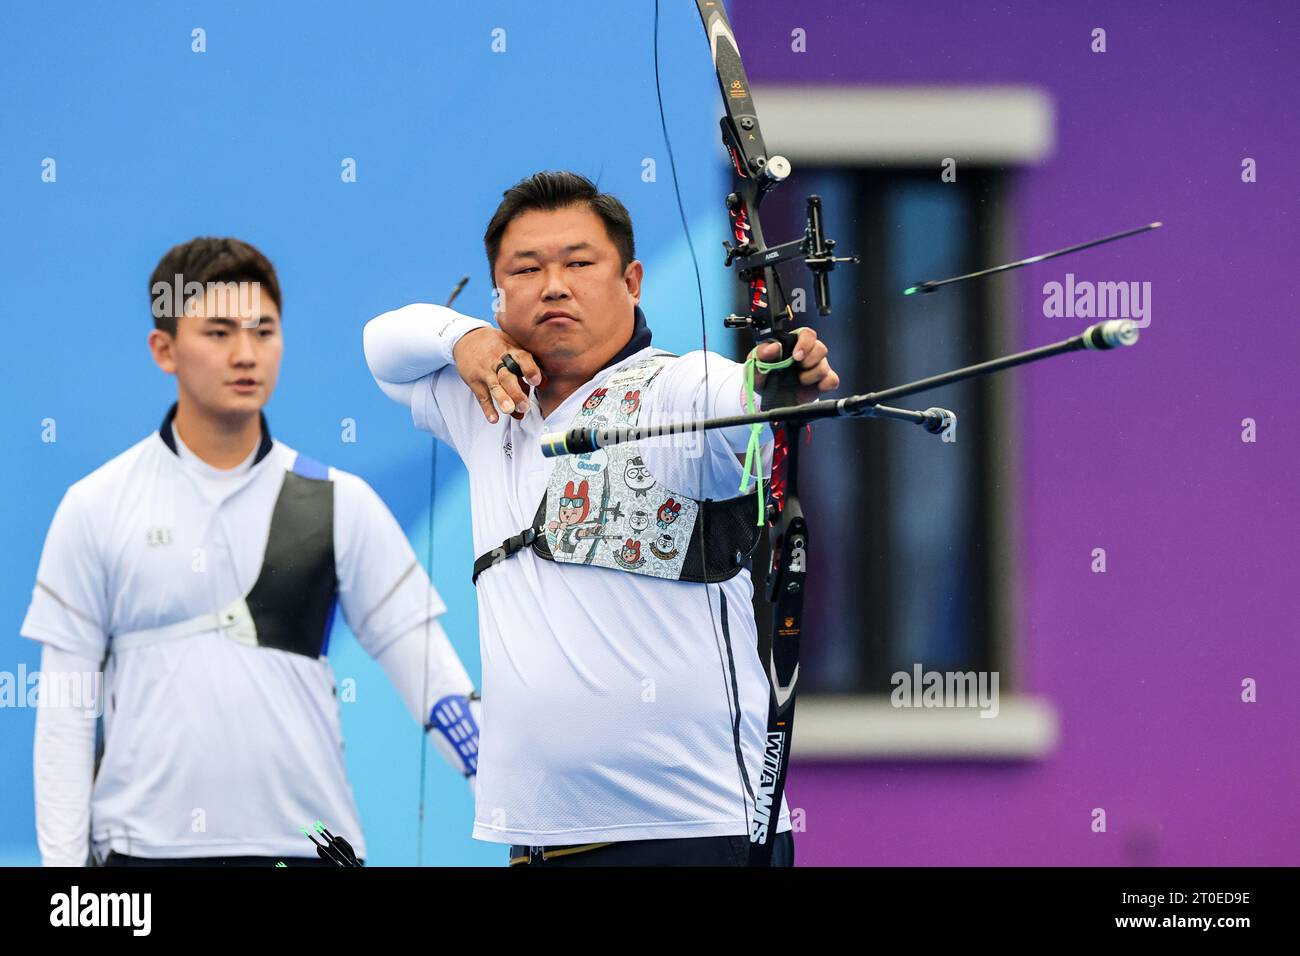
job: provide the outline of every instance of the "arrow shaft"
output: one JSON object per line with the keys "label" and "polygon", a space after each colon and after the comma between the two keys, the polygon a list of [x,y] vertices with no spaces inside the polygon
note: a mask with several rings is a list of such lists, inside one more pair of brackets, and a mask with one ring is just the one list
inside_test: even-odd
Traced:
{"label": "arrow shaft", "polygon": [[904,294],[909,295],[916,292],[929,293],[943,286],[987,276],[1023,267],[1153,230],[1162,226],[1162,222],[1154,222],[1143,226],[1074,245],[1047,253],[1029,257],[1018,261],[940,280],[932,280],[918,284],[905,290]]}

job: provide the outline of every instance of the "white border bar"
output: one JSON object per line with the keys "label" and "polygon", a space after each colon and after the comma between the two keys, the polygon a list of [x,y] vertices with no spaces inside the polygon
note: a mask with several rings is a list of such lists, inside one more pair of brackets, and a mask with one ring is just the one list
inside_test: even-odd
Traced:
{"label": "white border bar", "polygon": [[981,717],[978,708],[895,708],[887,697],[809,697],[798,700],[791,759],[1038,758],[1049,756],[1059,741],[1059,722],[1055,709],[1044,699],[1002,694],[996,718]]}
{"label": "white border bar", "polygon": [[847,164],[871,162],[936,164],[944,158],[992,165],[1038,163],[1047,158],[1055,147],[1055,109],[1051,96],[1040,88],[1029,86],[933,86],[897,87],[808,85],[804,86],[754,86],[753,95],[768,150],[797,162]]}

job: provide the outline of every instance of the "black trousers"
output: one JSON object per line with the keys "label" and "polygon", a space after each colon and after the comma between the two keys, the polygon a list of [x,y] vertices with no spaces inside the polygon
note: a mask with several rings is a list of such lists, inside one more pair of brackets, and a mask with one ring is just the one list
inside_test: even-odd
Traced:
{"label": "black trousers", "polygon": [[[600,845],[538,847],[510,846],[511,866],[636,866],[643,867],[676,866],[745,866],[748,860],[749,842],[747,837],[738,835],[700,838],[625,841]],[[787,831],[773,836],[772,867],[791,867],[794,863],[794,844],[791,832]]]}
{"label": "black trousers", "polygon": [[318,857],[269,857],[247,856],[215,857],[190,857],[170,859],[129,856],[111,851],[102,866],[109,867],[273,867],[282,861],[286,867],[338,867],[334,862],[322,860]]}

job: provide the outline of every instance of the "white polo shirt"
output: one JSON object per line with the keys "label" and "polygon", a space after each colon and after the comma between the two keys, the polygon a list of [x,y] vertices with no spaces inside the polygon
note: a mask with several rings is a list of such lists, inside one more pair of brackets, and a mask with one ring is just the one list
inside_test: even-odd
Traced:
{"label": "white polo shirt", "polygon": [[[202,462],[178,439],[175,453],[156,432],[68,488],[49,529],[22,635],[97,661],[109,654],[105,669],[105,751],[93,788],[90,838],[99,857],[111,850],[144,857],[312,855],[312,847],[297,829],[319,819],[366,856],[365,842],[345,771],[339,705],[332,668],[326,658],[243,644],[216,630],[115,653],[110,636],[169,625],[220,610],[250,592],[261,571],[273,507],[298,453],[276,440],[263,458],[224,472]],[[354,474],[329,468],[334,487],[333,538],[339,605],[349,626],[371,656],[446,610],[416,560],[405,534],[375,492]],[[457,661],[444,669],[449,693],[465,693],[471,684]]]}
{"label": "white polo shirt", "polygon": [[[680,582],[596,567],[563,566],[540,558],[529,548],[483,572],[477,583],[482,661],[483,717],[474,838],[492,842],[542,845],[746,834],[763,753],[769,686],[758,652],[748,570],[719,585]],[[613,373],[662,350],[646,348],[601,371],[543,420],[534,401],[521,422],[507,416],[489,425],[472,393],[451,364],[417,382],[410,401],[414,423],[455,448],[468,468],[475,554],[484,554],[532,524],[555,462],[541,456],[540,435],[566,429],[588,395]],[[708,433],[704,456],[642,442],[642,456],[651,473],[672,489],[696,499],[737,497],[748,428]],[[641,424],[661,419],[670,411],[704,417],[704,352],[693,352],[670,363],[643,397]],[[742,412],[742,365],[709,354],[710,416]],[[783,805],[779,830],[789,830],[788,813]]]}

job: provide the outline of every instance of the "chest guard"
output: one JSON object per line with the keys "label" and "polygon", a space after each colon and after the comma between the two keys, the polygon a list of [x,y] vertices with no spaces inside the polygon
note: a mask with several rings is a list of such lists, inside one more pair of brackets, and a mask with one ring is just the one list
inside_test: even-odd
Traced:
{"label": "chest guard", "polygon": [[[626,443],[584,454],[557,458],[532,526],[475,561],[473,580],[488,568],[529,546],[543,559],[559,563],[593,566],[673,580],[714,583],[731,578],[744,566],[762,531],[753,521],[753,504],[747,495],[722,501],[696,500],[665,486],[649,472],[636,443]],[[676,356],[657,354],[616,373],[590,393],[568,428],[589,428],[638,424],[643,397],[649,395],[659,375]]]}
{"label": "chest guard", "polygon": [[247,595],[216,612],[152,629],[113,635],[110,645],[114,653],[219,629],[232,639],[251,646],[273,648],[315,658],[325,655],[337,603],[337,579],[333,538],[333,484],[324,465],[299,454],[291,471],[287,471],[272,513],[264,557],[258,578]]}
{"label": "chest guard", "polygon": [[255,626],[256,644],[313,657],[324,656],[337,607],[338,584],[334,546],[334,488],[326,466],[299,454],[291,471],[285,473],[284,482],[274,507],[263,564],[258,578],[245,601]]}

